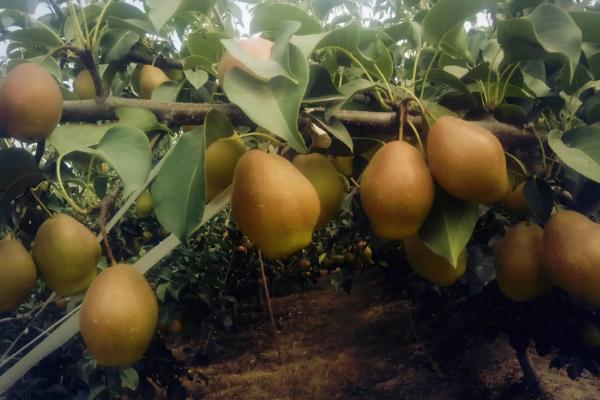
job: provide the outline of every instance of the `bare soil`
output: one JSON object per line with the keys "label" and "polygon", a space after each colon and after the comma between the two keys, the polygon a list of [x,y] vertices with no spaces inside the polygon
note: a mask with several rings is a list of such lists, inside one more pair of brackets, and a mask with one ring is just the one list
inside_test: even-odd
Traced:
{"label": "bare soil", "polygon": [[[268,317],[265,313],[247,310],[241,312],[245,319],[237,331],[219,337],[217,341],[222,345],[220,354],[207,366],[200,365],[197,353],[203,350],[207,339],[188,334],[173,340],[170,346],[175,356],[185,364],[188,374],[181,381],[191,399],[229,400],[288,399],[399,399],[413,400],[438,399],[535,399],[521,383],[522,373],[512,349],[502,336],[492,343],[462,343],[466,349],[451,359],[438,362],[431,357],[438,333],[428,319],[415,317],[408,301],[387,293],[384,276],[376,274],[359,276],[352,294],[334,290],[326,277],[314,288],[305,293],[272,299],[278,327],[278,336],[283,362],[279,364]],[[542,382],[544,400],[587,400],[600,399],[600,380],[586,374],[577,381],[570,380],[564,370],[549,369],[550,358],[541,358],[531,352],[530,359]]]}

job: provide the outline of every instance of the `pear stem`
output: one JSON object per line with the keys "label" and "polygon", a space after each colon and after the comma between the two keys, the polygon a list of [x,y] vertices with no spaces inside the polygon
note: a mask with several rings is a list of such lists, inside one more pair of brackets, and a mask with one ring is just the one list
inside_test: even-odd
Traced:
{"label": "pear stem", "polygon": [[108,212],[110,208],[114,204],[121,189],[121,187],[117,185],[113,189],[102,201],[100,205],[100,222],[99,220],[100,227],[103,243],[112,266],[117,265],[117,263],[109,243],[107,229],[106,230]]}
{"label": "pear stem", "polygon": [[278,355],[278,360],[280,365],[282,365],[282,357],[277,334],[276,332],[276,328],[272,305],[267,282],[266,277],[262,255],[260,249],[257,250],[261,275],[262,285],[269,313],[271,325],[273,339],[275,344]]}
{"label": "pear stem", "polygon": [[49,218],[51,218],[54,216],[44,203],[35,193],[33,189],[30,189],[30,192],[36,201],[44,211],[45,211]]}

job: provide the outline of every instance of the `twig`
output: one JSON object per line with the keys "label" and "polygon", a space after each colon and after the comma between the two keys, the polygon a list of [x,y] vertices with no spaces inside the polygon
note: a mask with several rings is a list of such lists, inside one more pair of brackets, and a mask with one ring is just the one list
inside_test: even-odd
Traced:
{"label": "twig", "polygon": [[54,0],[47,0],[47,2],[49,6],[55,15],[60,18],[63,18],[64,16],[61,9],[60,8],[55,2]]}
{"label": "twig", "polygon": [[103,243],[110,261],[113,266],[117,264],[116,260],[113,254],[108,238],[108,234],[106,228],[108,213],[109,209],[113,206],[116,200],[121,189],[121,187],[117,185],[113,189],[102,201],[100,204],[100,226],[101,234],[103,238]]}
{"label": "twig", "polygon": [[34,190],[30,188],[30,192],[40,207],[45,211],[49,218],[53,218],[53,214],[51,212],[39,197],[36,195]]}
{"label": "twig", "polygon": [[533,394],[538,396],[542,394],[542,391],[539,378],[532,365],[527,351],[527,347],[516,351],[517,358],[523,372],[524,376],[524,383],[527,387]]}
{"label": "twig", "polygon": [[39,164],[42,158],[45,151],[46,143],[46,139],[43,139],[39,141],[38,140],[34,157],[34,159],[38,165]]}
{"label": "twig", "polygon": [[414,340],[418,343],[422,344],[425,355],[428,360],[431,364],[432,367],[439,376],[443,376],[439,368],[437,363],[434,361],[426,347],[421,341],[418,336],[416,330],[414,322],[412,316],[412,312],[410,302],[407,306],[409,321]]}
{"label": "twig", "polygon": [[94,84],[97,100],[103,101],[107,96],[98,67],[93,54],[92,50],[87,49],[85,50],[79,49],[78,55],[85,68],[90,72]]}
{"label": "twig", "polygon": [[280,365],[282,365],[282,357],[278,339],[273,311],[267,282],[266,277],[262,255],[260,250],[256,250],[258,251],[258,258],[259,262],[263,288],[266,300],[270,318],[273,338],[276,348],[278,355],[278,360]]}

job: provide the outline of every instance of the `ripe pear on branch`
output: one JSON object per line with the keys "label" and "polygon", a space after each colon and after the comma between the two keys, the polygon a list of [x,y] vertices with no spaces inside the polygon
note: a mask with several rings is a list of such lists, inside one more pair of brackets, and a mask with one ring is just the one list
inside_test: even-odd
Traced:
{"label": "ripe pear on branch", "polygon": [[321,209],[318,193],[308,179],[289,161],[283,157],[275,154],[270,154],[260,150],[251,150],[242,155],[235,167],[231,200],[232,215],[243,233],[269,258],[278,258],[288,256],[310,244],[313,231],[317,224]]}

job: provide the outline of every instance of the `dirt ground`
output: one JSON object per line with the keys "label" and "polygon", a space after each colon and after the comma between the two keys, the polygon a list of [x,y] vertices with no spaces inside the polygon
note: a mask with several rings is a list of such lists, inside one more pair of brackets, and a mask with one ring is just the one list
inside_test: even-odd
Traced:
{"label": "dirt ground", "polygon": [[[458,356],[437,364],[428,348],[434,345],[436,334],[427,320],[416,318],[406,300],[386,296],[384,277],[376,275],[359,277],[352,294],[334,290],[326,278],[309,292],[273,299],[273,305],[278,327],[278,336],[283,362],[279,365],[276,347],[271,337],[268,316],[261,312],[241,312],[245,319],[238,331],[219,338],[223,351],[209,366],[199,366],[188,350],[203,348],[206,339],[186,334],[170,343],[173,353],[187,366],[188,378],[181,378],[190,399],[232,400],[285,399],[404,399],[408,400],[441,399],[536,399],[521,384],[522,374],[513,351],[502,337],[491,343],[472,343]],[[542,358],[531,353],[531,362],[541,378],[545,400],[585,400],[600,399],[600,380],[586,374],[576,382],[570,381],[564,370],[548,369],[550,358]]]}

